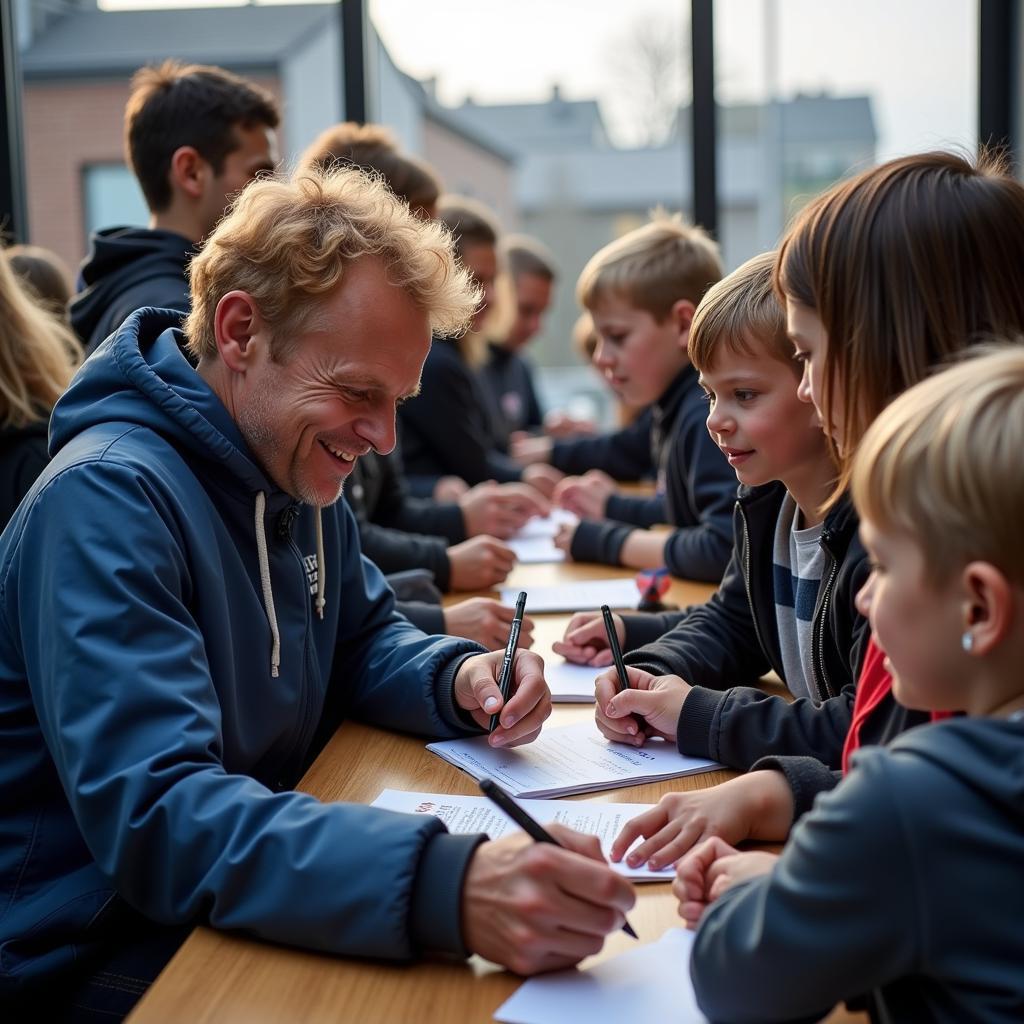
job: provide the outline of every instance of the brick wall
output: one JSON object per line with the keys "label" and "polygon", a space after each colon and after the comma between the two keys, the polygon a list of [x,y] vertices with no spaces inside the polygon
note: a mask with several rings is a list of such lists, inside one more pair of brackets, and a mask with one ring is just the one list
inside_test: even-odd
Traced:
{"label": "brick wall", "polygon": [[[123,161],[123,113],[129,90],[129,81],[125,79],[109,81],[26,81],[23,90],[23,114],[30,235],[33,243],[52,249],[74,269],[81,260],[87,247],[84,223],[83,171],[86,166],[99,163],[119,163]],[[280,86],[277,78],[253,76],[253,80],[267,88],[280,100]]]}

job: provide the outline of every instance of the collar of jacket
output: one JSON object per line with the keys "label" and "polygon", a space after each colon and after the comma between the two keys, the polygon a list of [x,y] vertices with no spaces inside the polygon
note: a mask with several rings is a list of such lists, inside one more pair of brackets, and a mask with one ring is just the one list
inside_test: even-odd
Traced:
{"label": "collar of jacket", "polygon": [[[848,494],[844,494],[828,513],[824,519],[821,539],[821,543],[831,556],[837,560],[841,558],[858,528],[859,520],[856,511]],[[737,506],[741,506],[748,511],[763,504],[774,503],[780,507],[787,490],[781,481],[773,481],[766,484],[754,486],[740,485],[737,492]]]}

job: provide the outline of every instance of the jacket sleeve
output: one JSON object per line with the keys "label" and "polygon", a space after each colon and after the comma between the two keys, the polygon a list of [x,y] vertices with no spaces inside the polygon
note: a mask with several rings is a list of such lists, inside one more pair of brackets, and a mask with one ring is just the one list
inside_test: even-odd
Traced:
{"label": "jacket sleeve", "polygon": [[667,484],[677,494],[681,491],[686,500],[683,508],[672,508],[672,522],[678,528],[670,534],[665,546],[665,563],[672,575],[685,579],[716,582],[722,578],[728,564],[733,542],[732,515],[737,489],[735,474],[711,437],[706,426],[706,407],[695,405],[693,411],[689,411],[676,442],[681,447],[673,463],[684,475],[681,488]]}
{"label": "jacket sleeve", "polygon": [[404,532],[363,521],[359,527],[360,541],[363,553],[386,574],[416,568],[427,568],[433,573],[439,589],[447,592],[450,580],[450,570],[446,542],[440,538]]}
{"label": "jacket sleeve", "polygon": [[793,822],[797,821],[811,809],[817,796],[821,793],[832,791],[843,779],[842,771],[831,769],[814,758],[802,756],[768,756],[757,761],[751,766],[750,771],[773,770],[780,772],[785,778],[793,794],[794,804]]}
{"label": "jacket sleeve", "polygon": [[[191,582],[177,522],[158,491],[131,468],[102,462],[76,466],[53,478],[38,494],[11,552],[23,565],[12,575],[5,564],[1,590],[8,631],[17,637],[38,720],[76,823],[99,868],[130,904],[158,923],[207,922],[279,942],[347,955],[407,958],[417,951],[413,935],[426,945],[459,952],[458,887],[478,838],[446,836],[440,821],[343,803],[324,804],[303,793],[273,791],[223,762],[225,723],[202,637],[188,605]],[[376,667],[393,701],[403,682],[408,705],[416,674],[398,671],[399,643],[371,655],[370,629],[377,617],[409,647],[436,652],[446,671],[476,646],[428,639],[394,614],[387,587],[370,566],[373,589],[346,625],[353,674]],[[429,934],[419,931],[421,865],[435,865],[435,853],[451,871],[442,916]],[[356,523],[347,513],[354,544]]]}
{"label": "jacket sleeve", "polygon": [[740,770],[748,770],[757,759],[772,755],[804,755],[816,759],[832,770],[840,769],[843,744],[851,721],[855,684],[850,684],[842,693],[816,706],[805,697],[788,703],[783,697],[770,695],[752,687],[734,687],[720,693],[697,686],[686,696],[677,727],[677,744],[680,751],[691,756],[706,757]]}
{"label": "jacket sleeve", "polygon": [[591,438],[557,440],[553,443],[550,461],[554,467],[568,474],[582,474],[591,469],[601,469],[617,480],[630,481],[653,475],[655,470],[651,453],[651,432],[652,412],[648,406],[630,425],[612,433]]}
{"label": "jacket sleeve", "polygon": [[371,520],[378,525],[406,532],[442,537],[453,545],[466,539],[464,517],[458,505],[453,503],[439,503],[432,500],[411,496],[401,469],[401,463],[393,453],[379,460],[381,476],[377,501]]}
{"label": "jacket sleeve", "polygon": [[428,634],[445,634],[444,612],[442,607],[422,601],[398,601],[395,608],[419,629]]}
{"label": "jacket sleeve", "polygon": [[684,609],[661,612],[642,612],[622,613],[625,630],[624,652],[631,652],[641,647],[652,645],[681,622],[683,618],[698,606],[691,606]]}
{"label": "jacket sleeve", "polygon": [[645,528],[668,522],[664,496],[660,494],[647,497],[613,494],[607,500],[604,518]]}
{"label": "jacket sleeve", "polygon": [[840,788],[820,799],[814,811],[797,824],[772,873],[730,889],[705,912],[694,942],[690,969],[699,1006],[711,1020],[733,1024],[818,1019],[840,1001],[853,998],[920,969],[926,932],[917,894],[922,892],[921,867],[907,838],[913,830],[883,762],[876,761],[851,774]]}

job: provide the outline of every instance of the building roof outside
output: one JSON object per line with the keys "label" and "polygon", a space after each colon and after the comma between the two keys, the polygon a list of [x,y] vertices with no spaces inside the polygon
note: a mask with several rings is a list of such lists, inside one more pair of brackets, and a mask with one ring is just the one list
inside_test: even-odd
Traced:
{"label": "building roof outside", "polygon": [[462,119],[506,147],[521,151],[535,151],[545,149],[564,149],[608,146],[608,138],[597,100],[565,100],[556,84],[549,100],[538,103],[504,104],[478,104],[471,100],[451,109]]}
{"label": "building roof outside", "polygon": [[334,5],[302,4],[295,5],[224,8],[164,9],[113,12],[82,10],[63,16],[35,38],[21,58],[22,71],[26,79],[118,76],[128,74],[140,67],[174,57],[189,62],[216,64],[230,70],[275,71],[286,57],[318,33],[329,19],[338,18],[338,9]]}
{"label": "building roof outside", "polygon": [[[786,143],[847,142],[863,142],[873,144],[878,140],[871,99],[868,95],[850,96],[834,96],[822,93],[815,95],[796,94],[793,98],[779,101],[778,106],[782,138]],[[722,136],[758,136],[764,106],[759,103],[721,104],[718,109]],[[688,107],[681,109],[677,123],[677,132],[685,138],[689,136],[690,111]]]}

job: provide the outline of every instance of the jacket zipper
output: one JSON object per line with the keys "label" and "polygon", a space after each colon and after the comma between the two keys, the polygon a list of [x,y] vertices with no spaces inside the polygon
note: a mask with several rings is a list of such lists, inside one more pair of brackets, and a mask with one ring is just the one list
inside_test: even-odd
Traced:
{"label": "jacket zipper", "polygon": [[[831,561],[829,574],[821,594],[816,627],[812,635],[812,669],[815,675],[814,683],[820,703],[829,697],[835,696],[831,686],[823,655],[824,639],[828,607],[840,564],[829,549],[825,547]],[[831,538],[831,533],[824,533],[821,540],[824,547]]]}
{"label": "jacket zipper", "polygon": [[748,523],[744,508],[738,501],[735,507],[740,516],[743,528],[744,551],[743,570],[745,587],[749,605],[756,638],[763,652],[767,652],[767,648],[764,643],[758,626],[757,617],[752,595],[750,567],[750,543]]}

